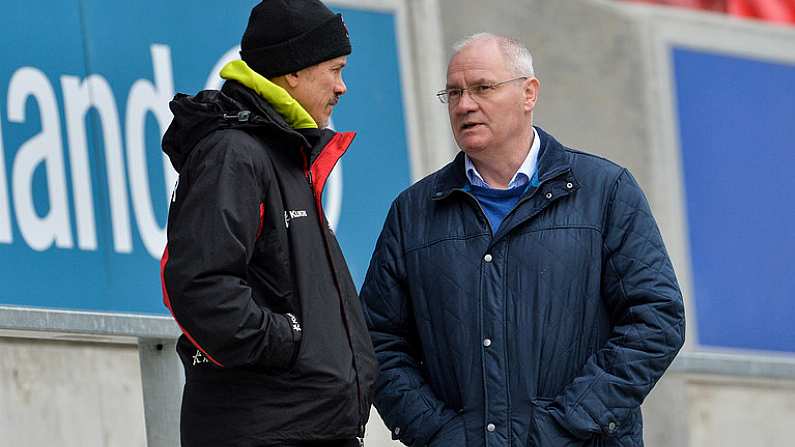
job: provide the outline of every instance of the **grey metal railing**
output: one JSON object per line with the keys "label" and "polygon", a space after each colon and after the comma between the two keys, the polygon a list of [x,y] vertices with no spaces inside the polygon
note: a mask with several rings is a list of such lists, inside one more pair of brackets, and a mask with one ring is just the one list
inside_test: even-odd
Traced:
{"label": "grey metal railing", "polygon": [[753,378],[762,379],[787,380],[795,380],[795,357],[782,355],[750,353],[725,353],[703,352],[681,352],[668,371],[681,373],[718,375],[749,379]]}

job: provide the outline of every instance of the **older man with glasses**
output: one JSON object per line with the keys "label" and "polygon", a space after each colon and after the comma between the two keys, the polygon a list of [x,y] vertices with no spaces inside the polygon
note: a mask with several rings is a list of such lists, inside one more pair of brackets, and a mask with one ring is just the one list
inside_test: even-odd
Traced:
{"label": "older man with glasses", "polygon": [[540,85],[534,74],[530,52],[513,39],[480,33],[457,45],[447,71],[447,87],[437,95],[447,106],[453,134],[462,152],[449,164],[406,190],[394,201],[377,244],[361,294],[380,369],[376,387],[376,407],[396,439],[413,446],[637,446],[643,444],[640,405],[680,349],[684,339],[684,309],[680,290],[658,229],[642,191],[627,170],[603,158],[570,149],[532,123]]}

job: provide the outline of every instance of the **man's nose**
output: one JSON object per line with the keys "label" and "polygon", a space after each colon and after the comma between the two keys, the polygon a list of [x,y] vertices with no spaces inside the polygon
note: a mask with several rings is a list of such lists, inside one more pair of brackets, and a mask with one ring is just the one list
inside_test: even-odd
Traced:
{"label": "man's nose", "polygon": [[338,95],[342,95],[346,93],[347,91],[347,87],[343,79],[341,77],[335,87],[335,93]]}
{"label": "man's nose", "polygon": [[472,94],[469,90],[463,90],[460,96],[458,101],[455,105],[455,109],[461,113],[469,112],[479,107]]}

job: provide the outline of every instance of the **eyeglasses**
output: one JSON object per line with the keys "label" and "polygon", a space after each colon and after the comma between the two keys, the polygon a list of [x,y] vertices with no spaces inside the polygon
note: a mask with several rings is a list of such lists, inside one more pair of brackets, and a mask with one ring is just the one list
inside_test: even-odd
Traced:
{"label": "eyeglasses", "polygon": [[519,80],[526,80],[527,76],[523,76],[504,81],[487,84],[479,84],[464,88],[453,88],[439,91],[436,95],[442,103],[448,104],[457,104],[463,96],[464,92],[469,92],[469,93],[473,99],[480,98],[486,98],[493,94],[500,86]]}

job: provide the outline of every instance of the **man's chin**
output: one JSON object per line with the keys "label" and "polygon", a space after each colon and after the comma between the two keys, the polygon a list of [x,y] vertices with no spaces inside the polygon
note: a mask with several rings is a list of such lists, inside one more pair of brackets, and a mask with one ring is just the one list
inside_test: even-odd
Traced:
{"label": "man's chin", "polygon": [[458,141],[458,145],[461,149],[463,151],[468,154],[473,154],[481,152],[486,149],[487,146],[485,141],[480,138],[464,138]]}

